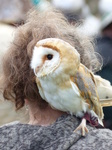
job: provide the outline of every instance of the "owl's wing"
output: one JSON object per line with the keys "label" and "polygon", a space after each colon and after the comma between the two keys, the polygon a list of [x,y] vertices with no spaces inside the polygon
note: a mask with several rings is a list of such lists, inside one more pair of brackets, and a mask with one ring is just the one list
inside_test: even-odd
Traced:
{"label": "owl's wing", "polygon": [[95,111],[95,113],[100,117],[98,118],[103,118],[103,114],[101,104],[100,106],[99,98],[97,92],[96,85],[93,74],[91,74],[93,73],[88,70],[90,69],[88,69],[83,65],[81,63],[79,70],[76,75],[75,74],[74,80],[72,80],[78,88],[80,92],[80,94],[85,101],[85,102],[89,104],[89,108]]}

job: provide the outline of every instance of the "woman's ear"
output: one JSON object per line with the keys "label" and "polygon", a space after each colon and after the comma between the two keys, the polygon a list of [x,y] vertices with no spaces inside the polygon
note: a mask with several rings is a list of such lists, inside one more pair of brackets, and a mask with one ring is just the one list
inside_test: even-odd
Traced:
{"label": "woman's ear", "polygon": [[25,99],[25,105],[29,105],[28,99]]}
{"label": "woman's ear", "polygon": [[26,98],[25,101],[25,108],[27,112],[29,109],[29,102]]}

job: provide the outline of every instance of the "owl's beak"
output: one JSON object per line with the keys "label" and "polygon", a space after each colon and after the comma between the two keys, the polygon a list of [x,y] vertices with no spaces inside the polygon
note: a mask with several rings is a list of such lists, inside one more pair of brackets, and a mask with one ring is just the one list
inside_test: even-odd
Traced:
{"label": "owl's beak", "polygon": [[40,78],[46,75],[42,68],[40,69],[41,68],[37,66],[34,70],[35,75],[39,78]]}
{"label": "owl's beak", "polygon": [[35,74],[38,74],[39,70],[40,67],[38,65],[35,69]]}
{"label": "owl's beak", "polygon": [[39,70],[40,67],[38,65],[35,69],[34,67],[34,75],[35,73],[36,77],[39,77],[39,73],[40,75]]}

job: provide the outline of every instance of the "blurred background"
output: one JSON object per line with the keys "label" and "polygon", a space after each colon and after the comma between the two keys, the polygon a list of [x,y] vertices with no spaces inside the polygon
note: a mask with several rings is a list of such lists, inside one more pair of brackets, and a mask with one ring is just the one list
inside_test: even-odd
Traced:
{"label": "blurred background", "polygon": [[[74,25],[78,22],[80,22],[79,29],[80,29],[82,33],[86,34],[91,37],[94,38],[95,47],[95,51],[99,53],[103,58],[103,66],[101,71],[97,72],[97,74],[101,75],[103,78],[108,79],[112,84],[112,0],[9,0],[0,0],[0,75],[2,72],[2,59],[10,44],[10,43],[13,39],[15,30],[19,25],[24,24],[24,19],[25,21],[26,14],[30,8],[31,9],[34,6],[41,11],[45,10],[50,5],[51,5],[57,9],[59,9],[65,16],[68,19],[69,23]],[[14,106],[11,102],[4,100],[3,99],[1,94],[0,96],[0,125],[13,121],[18,120],[22,122],[23,122],[27,121],[25,119],[27,115],[25,108],[17,112],[15,110]],[[105,116],[104,123],[106,127],[112,129],[112,107],[107,107],[109,108],[104,108],[104,112]]]}

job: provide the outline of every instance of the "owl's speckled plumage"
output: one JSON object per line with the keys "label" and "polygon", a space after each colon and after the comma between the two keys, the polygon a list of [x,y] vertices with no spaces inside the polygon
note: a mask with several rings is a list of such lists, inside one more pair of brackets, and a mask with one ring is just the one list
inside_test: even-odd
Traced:
{"label": "owl's speckled plumage", "polygon": [[[37,43],[34,49],[34,50],[31,62],[31,68],[35,70],[34,71],[36,76],[36,82],[39,89],[40,94],[44,100],[45,100],[53,107],[59,110],[68,112],[72,114],[74,114],[79,117],[83,117],[84,113],[88,112],[90,113],[91,111],[92,115],[94,115],[98,116],[99,120],[102,120],[103,116],[102,108],[99,102],[98,94],[97,94],[95,81],[94,76],[91,71],[87,69],[84,65],[80,63],[80,56],[76,49],[69,44],[69,43],[65,42],[62,40],[54,38],[48,38],[50,39],[45,39],[38,42]],[[52,59],[50,56],[50,61],[48,55],[52,56]]]}

